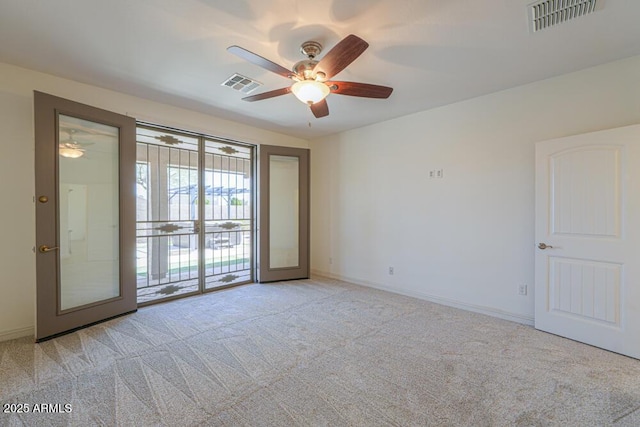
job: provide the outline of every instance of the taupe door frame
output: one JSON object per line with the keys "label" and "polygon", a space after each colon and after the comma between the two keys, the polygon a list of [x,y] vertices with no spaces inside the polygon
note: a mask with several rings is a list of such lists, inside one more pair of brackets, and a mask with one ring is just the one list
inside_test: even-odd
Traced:
{"label": "taupe door frame", "polygon": [[[267,282],[309,278],[310,252],[309,244],[310,238],[310,194],[310,150],[306,149],[265,145],[260,145],[258,157],[259,195],[259,229],[258,260],[257,277],[259,282]],[[270,164],[271,156],[279,156],[297,159],[298,165],[298,207],[298,243],[297,266],[271,267],[272,253],[271,249],[270,220],[272,198],[270,192],[271,177]]]}
{"label": "taupe door frame", "polygon": [[[134,118],[129,117],[39,92],[34,91],[35,130],[36,210],[36,273],[37,277],[36,342],[136,310],[136,286],[135,275],[136,257],[135,230],[135,185],[135,135],[136,123]],[[119,253],[119,296],[66,310],[61,310],[60,271],[60,251],[55,249],[60,246],[59,181],[58,176],[59,168],[58,149],[60,141],[58,122],[60,115],[103,124],[117,128],[119,136]]]}

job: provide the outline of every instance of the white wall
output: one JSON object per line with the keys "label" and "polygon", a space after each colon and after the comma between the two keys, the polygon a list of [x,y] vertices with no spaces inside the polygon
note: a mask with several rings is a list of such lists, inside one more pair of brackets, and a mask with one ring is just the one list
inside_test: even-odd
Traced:
{"label": "white wall", "polygon": [[0,63],[0,183],[0,223],[2,227],[2,244],[0,248],[0,340],[33,334],[35,291],[35,254],[31,251],[35,245],[34,168],[33,89],[123,114],[127,114],[143,120],[251,143],[304,147],[308,146],[307,141],[255,128],[242,124],[154,102],[9,65]]}
{"label": "white wall", "polygon": [[[483,312],[527,323],[533,321],[534,237],[534,146],[537,141],[640,123],[640,56],[585,70],[312,141],[312,271],[318,273]],[[444,169],[443,179],[428,179],[428,170]],[[528,284],[529,295],[518,296],[518,284]],[[388,275],[388,266],[396,268],[393,276]]]}

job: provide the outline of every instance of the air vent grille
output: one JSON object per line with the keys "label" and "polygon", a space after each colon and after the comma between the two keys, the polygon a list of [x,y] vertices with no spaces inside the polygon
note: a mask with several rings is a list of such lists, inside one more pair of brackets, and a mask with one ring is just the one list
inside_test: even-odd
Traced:
{"label": "air vent grille", "polygon": [[251,92],[260,86],[262,86],[262,83],[242,75],[235,73],[220,85],[229,87],[233,89],[241,92],[247,94]]}
{"label": "air vent grille", "polygon": [[569,20],[589,14],[597,10],[601,4],[603,0],[542,0],[529,5],[530,31],[535,32],[560,24]]}

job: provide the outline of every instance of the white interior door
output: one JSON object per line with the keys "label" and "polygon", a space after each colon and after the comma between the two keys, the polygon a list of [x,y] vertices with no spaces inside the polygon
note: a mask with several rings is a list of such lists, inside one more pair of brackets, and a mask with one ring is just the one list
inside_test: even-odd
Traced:
{"label": "white interior door", "polygon": [[636,125],[542,142],[536,145],[536,230],[535,289],[535,328],[640,359],[640,125]]}

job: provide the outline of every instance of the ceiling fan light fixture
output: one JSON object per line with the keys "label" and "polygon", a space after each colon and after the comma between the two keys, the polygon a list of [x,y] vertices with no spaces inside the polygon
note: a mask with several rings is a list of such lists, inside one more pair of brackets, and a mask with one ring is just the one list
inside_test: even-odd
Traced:
{"label": "ceiling fan light fixture", "polygon": [[292,85],[291,90],[296,97],[302,102],[308,105],[314,104],[323,100],[329,95],[330,91],[329,87],[325,84],[314,80],[304,80],[296,82]]}
{"label": "ceiling fan light fixture", "polygon": [[[339,42],[318,61],[314,60],[323,48],[319,43],[312,41],[304,42],[300,51],[308,58],[296,63],[290,70],[257,54],[235,45],[227,48],[229,52],[266,70],[291,80],[295,82],[290,86],[242,98],[243,101],[253,102],[293,93],[300,101],[309,106],[312,113],[318,119],[329,115],[329,109],[325,98],[331,93],[356,97],[386,99],[391,95],[393,88],[389,87],[357,82],[332,82],[331,79],[342,71],[361,55],[369,46],[367,42],[357,36],[350,34]],[[549,2],[553,0],[538,0]]]}
{"label": "ceiling fan light fixture", "polygon": [[61,147],[60,146],[59,151],[60,156],[68,158],[77,158],[82,157],[84,153],[82,150],[74,148],[68,147]]}

